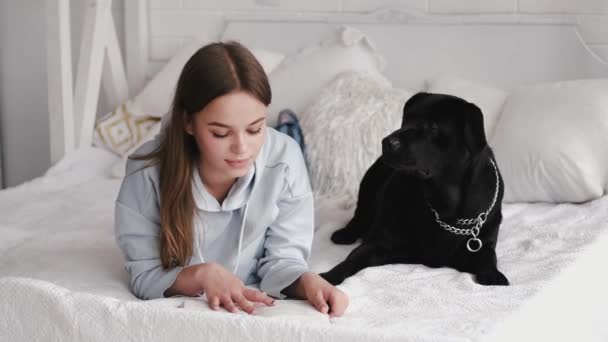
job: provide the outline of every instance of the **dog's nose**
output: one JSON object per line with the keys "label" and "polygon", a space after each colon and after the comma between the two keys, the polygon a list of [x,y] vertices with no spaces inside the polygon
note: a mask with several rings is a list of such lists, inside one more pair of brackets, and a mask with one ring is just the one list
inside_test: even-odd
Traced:
{"label": "dog's nose", "polygon": [[387,138],[384,143],[386,148],[390,150],[391,151],[397,151],[400,147],[400,142],[397,138],[391,137],[392,138]]}

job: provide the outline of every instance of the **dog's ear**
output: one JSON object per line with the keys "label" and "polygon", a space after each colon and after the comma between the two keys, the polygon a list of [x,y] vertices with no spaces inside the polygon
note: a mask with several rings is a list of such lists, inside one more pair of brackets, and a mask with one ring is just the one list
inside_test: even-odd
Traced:
{"label": "dog's ear", "polygon": [[407,112],[418,103],[422,100],[426,98],[431,95],[430,93],[420,92],[414,95],[405,102],[403,109],[402,119],[402,123],[401,127],[403,127],[405,123],[405,117]]}
{"label": "dog's ear", "polygon": [[483,114],[479,108],[474,104],[466,102],[465,115],[464,135],[465,143],[469,149],[474,155],[481,151],[487,144],[484,128]]}

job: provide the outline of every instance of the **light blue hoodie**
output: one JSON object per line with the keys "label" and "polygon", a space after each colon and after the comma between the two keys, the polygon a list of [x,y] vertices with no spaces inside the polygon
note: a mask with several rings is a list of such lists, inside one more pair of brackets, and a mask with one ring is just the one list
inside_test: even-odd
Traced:
{"label": "light blue hoodie", "polygon": [[[237,180],[221,205],[207,190],[200,179],[198,172],[194,172],[192,188],[195,205],[193,255],[187,265],[213,261],[221,264],[236,275],[246,284],[260,283],[260,289],[277,298],[285,298],[280,292],[308,269],[307,262],[312,242],[314,227],[313,199],[309,180],[301,150],[292,138],[267,126],[264,143],[258,156],[248,173]],[[115,213],[115,235],[117,243],[126,259],[125,268],[129,274],[131,291],[140,299],[162,298],[164,291],[171,286],[183,267],[177,267],[167,270],[163,269],[160,257],[159,169],[157,165],[147,166],[148,161],[128,160],[127,175],[124,179],[116,202]],[[146,144],[136,151],[135,155],[144,154],[153,150],[159,144],[157,139]]]}

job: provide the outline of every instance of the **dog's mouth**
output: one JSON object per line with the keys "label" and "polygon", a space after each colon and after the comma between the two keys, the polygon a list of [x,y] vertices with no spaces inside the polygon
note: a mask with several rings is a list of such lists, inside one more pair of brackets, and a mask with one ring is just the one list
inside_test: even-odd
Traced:
{"label": "dog's mouth", "polygon": [[415,161],[411,160],[405,160],[407,161],[399,160],[395,160],[395,159],[383,154],[382,159],[385,164],[395,170],[399,170],[416,177],[422,179],[428,179],[432,177],[432,174],[430,170],[418,167]]}
{"label": "dog's mouth", "polygon": [[402,168],[398,169],[401,170],[408,174],[409,174],[419,179],[424,180],[430,179],[432,177],[432,173],[428,170],[427,169],[409,168]]}
{"label": "dog's mouth", "polygon": [[432,173],[428,170],[424,169],[416,169],[418,170],[413,170],[413,173],[419,178],[424,179],[428,179],[432,177]]}

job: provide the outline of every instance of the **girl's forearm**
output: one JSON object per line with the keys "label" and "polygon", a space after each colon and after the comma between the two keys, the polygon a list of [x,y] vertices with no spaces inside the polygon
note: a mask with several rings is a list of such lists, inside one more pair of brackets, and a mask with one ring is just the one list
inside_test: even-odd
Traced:
{"label": "girl's forearm", "polygon": [[200,280],[204,271],[204,264],[199,264],[186,267],[181,270],[173,284],[164,292],[164,296],[168,297],[176,295],[192,296],[196,296],[200,295],[203,291]]}
{"label": "girl's forearm", "polygon": [[302,283],[302,279],[303,279],[307,272],[303,274],[291,284],[281,291],[282,293],[283,294],[290,298],[302,299],[306,299],[306,297],[304,287]]}

